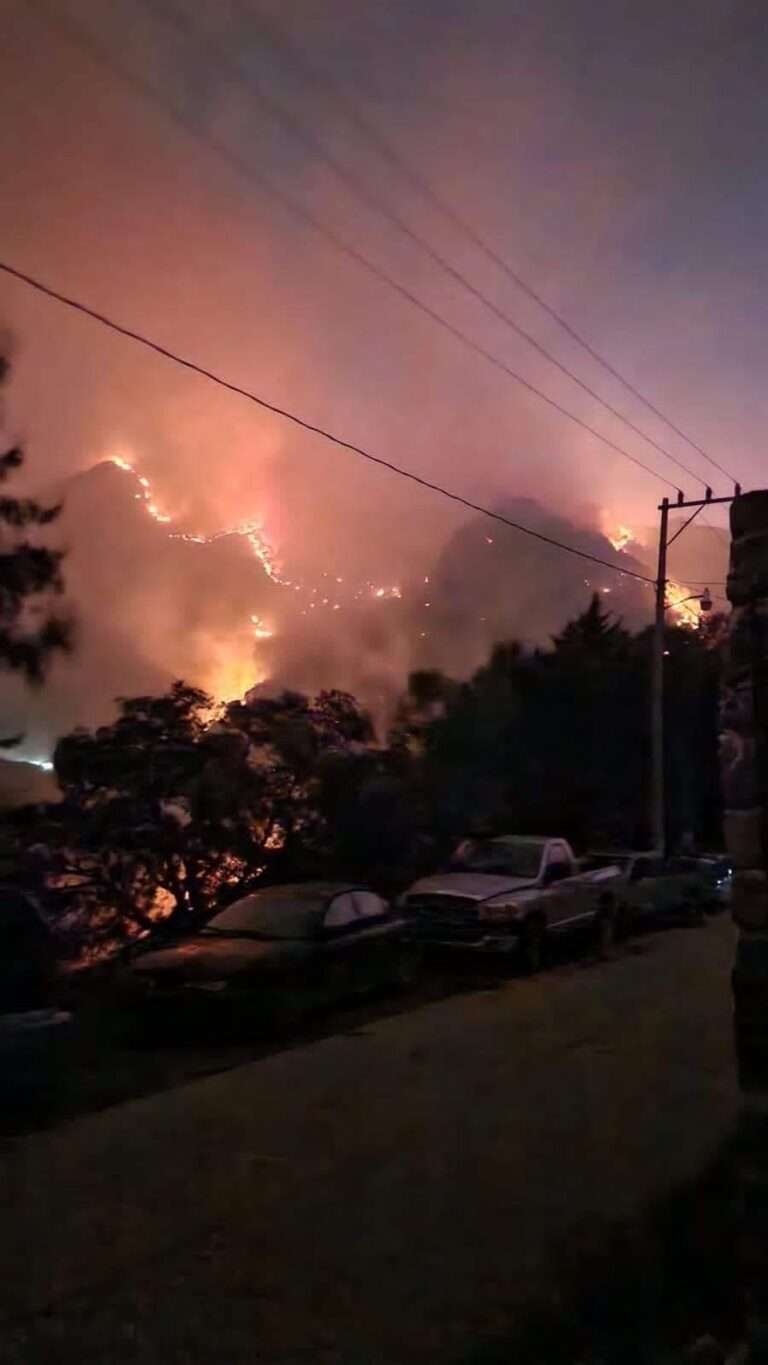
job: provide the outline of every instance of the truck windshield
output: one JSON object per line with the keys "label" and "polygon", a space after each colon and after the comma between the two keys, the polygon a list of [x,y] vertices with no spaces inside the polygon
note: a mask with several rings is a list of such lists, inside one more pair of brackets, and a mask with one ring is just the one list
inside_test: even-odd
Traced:
{"label": "truck windshield", "polygon": [[495,839],[468,840],[457,851],[451,861],[451,868],[455,870],[465,870],[535,879],[539,874],[542,855],[542,845],[534,841]]}

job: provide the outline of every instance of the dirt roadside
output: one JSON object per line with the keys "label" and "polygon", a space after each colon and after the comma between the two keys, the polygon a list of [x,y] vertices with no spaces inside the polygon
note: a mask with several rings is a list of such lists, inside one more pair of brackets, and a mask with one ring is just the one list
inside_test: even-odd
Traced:
{"label": "dirt roadside", "polygon": [[479,1359],[514,1336],[530,1303],[551,1294],[554,1311],[564,1266],[588,1257],[651,1204],[701,1176],[733,1129],[739,1104],[731,1053],[729,976],[733,947],[732,927],[722,918],[699,930],[677,930],[647,938],[605,964],[581,963],[491,991],[447,999],[157,1095],[7,1144],[1,1158],[3,1245],[0,1249],[0,1304],[6,1315],[5,1359],[9,1361],[148,1362],[332,1362],[337,1365],[406,1365],[410,1361]]}

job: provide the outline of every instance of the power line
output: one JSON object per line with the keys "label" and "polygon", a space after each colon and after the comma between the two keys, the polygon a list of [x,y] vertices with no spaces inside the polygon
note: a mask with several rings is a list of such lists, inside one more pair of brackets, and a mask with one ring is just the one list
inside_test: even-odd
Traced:
{"label": "power line", "polygon": [[348,256],[380,282],[385,284],[466,347],[479,355],[553,410],[658,481],[677,491],[677,485],[521,376],[500,358],[447,319],[339,234],[316,217],[314,213],[286,191],[264,171],[258,170],[218,139],[203,135],[198,128],[165,102],[152,86],[127,72],[108,55],[101,46],[57,11],[52,14],[46,0],[33,0],[49,21],[63,31],[71,42],[106,64],[130,86],[159,106],[166,116],[183,128],[188,135],[207,146],[246,179],[255,181],[296,218],[310,226],[343,254]]}
{"label": "power line", "polygon": [[80,301],[68,296],[5,262],[0,261],[0,270],[44,295],[90,318],[98,323],[266,410],[287,420],[299,427],[450,500],[539,541],[641,582],[653,584],[652,578],[612,563],[512,520],[465,497],[336,435],[289,410],[281,407],[230,381],[140,333],[117,322]]}
{"label": "power line", "polygon": [[[395,227],[444,272],[521,339],[615,418],[694,480],[706,487],[706,480],[633,422],[627,415],[616,408],[554,355],[489,296],[462,273],[425,237],[414,228],[354,171],[327,149],[321,140],[303,126],[301,121],[278,100],[264,92],[237,62],[231,60],[223,46],[206,37],[206,46],[213,51],[221,65],[244,86],[250,98],[254,100],[334,173],[361,201]],[[163,0],[143,0],[147,8],[164,17],[187,35],[200,36],[194,25]]]}
{"label": "power line", "polygon": [[336,82],[313,66],[274,19],[259,14],[257,20],[262,30],[276,49],[283,52],[301,71],[330,95],[347,118],[378,150],[412,186],[462,233],[529,298],[547,314],[574,341],[594,360],[714,468],[735,483],[735,477],[720,464],[698,443],[673,421],[650,399],[599,352],[498,252],[490,245],[480,232],[441,195],[434,188],[427,178],[418,171],[397,151],[383,134],[362,115],[359,109]]}

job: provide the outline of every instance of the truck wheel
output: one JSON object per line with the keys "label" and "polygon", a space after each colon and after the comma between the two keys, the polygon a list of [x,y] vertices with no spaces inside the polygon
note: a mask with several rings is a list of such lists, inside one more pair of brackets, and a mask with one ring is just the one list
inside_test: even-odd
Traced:
{"label": "truck wheel", "polygon": [[541,969],[544,960],[546,941],[546,925],[543,919],[536,916],[532,916],[524,922],[520,937],[520,946],[523,969],[527,975],[533,975]]}
{"label": "truck wheel", "polygon": [[600,957],[607,957],[615,945],[617,938],[617,909],[615,903],[611,897],[603,897],[599,905],[595,923],[597,950]]}

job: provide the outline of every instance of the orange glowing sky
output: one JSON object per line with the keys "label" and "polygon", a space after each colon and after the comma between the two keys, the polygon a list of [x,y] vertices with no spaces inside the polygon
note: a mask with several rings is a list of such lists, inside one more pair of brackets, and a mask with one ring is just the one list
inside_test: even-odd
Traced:
{"label": "orange glowing sky", "polygon": [[[337,157],[376,187],[414,227],[607,399],[709,480],[719,476],[583,353],[419,197],[295,72],[273,61],[242,5],[181,4],[192,27],[175,28],[151,0],[54,0],[38,5],[9,0],[0,52],[0,141],[6,196],[1,255],[106,313],[351,440],[485,504],[530,497],[569,524],[613,536],[631,526],[651,561],[657,501],[669,489],[545,407],[281,207],[257,179],[262,170],[449,320],[574,412],[693,493],[695,485],[505,328],[265,115],[219,55],[243,59]],[[337,0],[321,7],[296,0],[269,8],[304,51],[347,90],[372,122],[585,336],[749,485],[758,481],[767,399],[761,373],[764,321],[753,286],[764,266],[756,146],[743,133],[762,116],[763,88],[752,71],[731,72],[727,55],[742,51],[740,32],[723,4],[682,17],[659,2],[622,8],[623,28],[590,3],[577,21],[566,0],[511,6],[488,0],[468,9],[419,0],[407,9]],[[142,623],[141,653],[155,671],[194,667],[218,690],[262,676],[284,646],[286,629],[306,631],[317,660],[329,631],[346,677],[364,656],[403,671],[413,662],[412,642],[379,637],[380,620],[400,621],[398,591],[409,603],[466,521],[461,510],[360,461],[0,277],[0,322],[15,340],[7,425],[23,437],[33,486],[54,486],[111,458],[131,466],[138,500],[167,532],[209,543],[222,531],[239,530],[283,592],[265,603],[232,565],[244,563],[226,546],[191,565],[193,588],[147,573],[144,597],[124,603],[120,625]],[[671,565],[681,581],[722,574],[722,544],[704,532]],[[354,640],[311,623],[374,596],[385,608]],[[551,624],[521,575],[512,575],[526,618],[513,614],[508,627],[546,633]],[[475,614],[502,630],[509,584],[485,579]],[[70,526],[76,582],[86,582],[87,533]],[[426,649],[438,627],[422,620],[408,627]],[[695,59],[701,80],[692,90],[685,62]],[[489,552],[508,533],[489,533]],[[580,578],[565,560],[563,581]]]}

